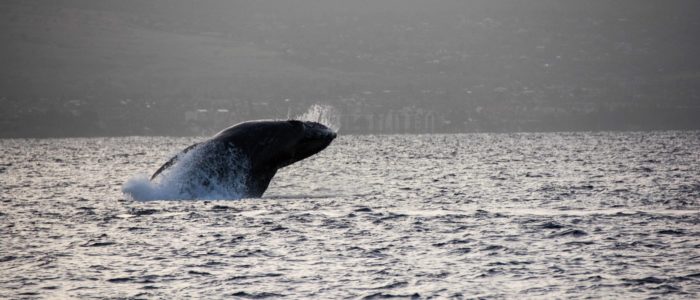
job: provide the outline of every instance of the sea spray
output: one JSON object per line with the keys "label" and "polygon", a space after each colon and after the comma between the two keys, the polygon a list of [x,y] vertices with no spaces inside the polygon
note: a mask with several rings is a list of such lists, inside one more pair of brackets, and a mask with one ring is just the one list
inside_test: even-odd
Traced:
{"label": "sea spray", "polygon": [[337,109],[331,105],[323,104],[314,104],[304,113],[295,117],[294,119],[302,121],[311,121],[320,123],[324,125],[332,130],[337,133],[341,127],[340,115]]}
{"label": "sea spray", "polygon": [[[149,180],[147,175],[141,174],[132,177],[122,186],[122,192],[131,199],[143,201],[152,200],[213,199],[239,199],[246,194],[246,182],[250,168],[249,160],[236,149],[227,146],[223,143],[206,143],[188,152],[179,154],[175,163],[152,180]],[[227,151],[227,155],[218,155]]]}

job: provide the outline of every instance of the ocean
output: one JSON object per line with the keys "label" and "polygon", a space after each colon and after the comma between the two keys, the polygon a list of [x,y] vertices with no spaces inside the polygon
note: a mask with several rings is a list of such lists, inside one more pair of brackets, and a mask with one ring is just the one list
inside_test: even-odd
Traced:
{"label": "ocean", "polygon": [[341,135],[323,152],[279,171],[262,199],[157,200],[140,202],[127,194],[129,183],[143,181],[173,154],[202,138],[140,137],[0,140],[0,299],[64,298],[256,298],[382,299],[387,298],[684,298],[700,298],[700,131],[672,132],[528,133],[429,135]]}

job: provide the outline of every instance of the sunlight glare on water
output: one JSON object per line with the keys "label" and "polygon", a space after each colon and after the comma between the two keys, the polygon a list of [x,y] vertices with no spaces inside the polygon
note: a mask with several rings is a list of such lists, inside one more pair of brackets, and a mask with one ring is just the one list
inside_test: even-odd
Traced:
{"label": "sunlight glare on water", "polygon": [[700,294],[700,152],[700,132],[559,133],[339,136],[327,150],[279,171],[262,199],[187,201],[132,201],[122,193],[122,184],[135,173],[158,169],[166,156],[199,140],[194,138],[141,137],[37,140],[33,139],[0,140],[0,193],[0,299],[35,298],[346,298],[625,298],[698,298]]}

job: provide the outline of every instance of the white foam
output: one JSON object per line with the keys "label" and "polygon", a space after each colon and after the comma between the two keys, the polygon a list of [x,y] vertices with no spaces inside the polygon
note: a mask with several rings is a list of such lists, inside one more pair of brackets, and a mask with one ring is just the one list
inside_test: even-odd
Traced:
{"label": "white foam", "polygon": [[[249,169],[249,164],[247,159],[234,149],[226,148],[223,144],[207,143],[202,146],[198,146],[184,154],[179,154],[177,162],[161,173],[153,181],[145,174],[137,174],[125,182],[121,191],[130,199],[141,201],[158,200],[174,200],[197,199],[209,200],[224,199],[242,199],[246,192],[246,180]],[[216,176],[216,170],[227,170],[225,176]],[[218,155],[212,155],[214,150]]]}
{"label": "white foam", "polygon": [[129,199],[141,201],[156,200],[173,200],[181,198],[178,191],[172,188],[155,183],[150,181],[148,175],[144,174],[136,174],[125,182],[122,187],[122,191]]}

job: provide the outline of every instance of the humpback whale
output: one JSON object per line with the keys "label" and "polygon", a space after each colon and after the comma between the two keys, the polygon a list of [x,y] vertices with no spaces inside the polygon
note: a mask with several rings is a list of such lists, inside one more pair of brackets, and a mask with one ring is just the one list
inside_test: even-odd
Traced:
{"label": "humpback whale", "polygon": [[[162,165],[151,177],[151,181],[158,180],[174,168],[186,168],[185,172],[198,175],[191,178],[185,188],[196,189],[205,188],[215,181],[219,184],[227,184],[240,183],[237,192],[243,197],[261,197],[279,168],[282,168],[309,157],[325,149],[336,138],[336,132],[318,122],[291,120],[278,121],[270,120],[261,120],[245,122],[226,128],[209,139],[192,145],[186,148]],[[187,163],[181,162],[188,152],[196,152],[196,159],[190,159]]]}

